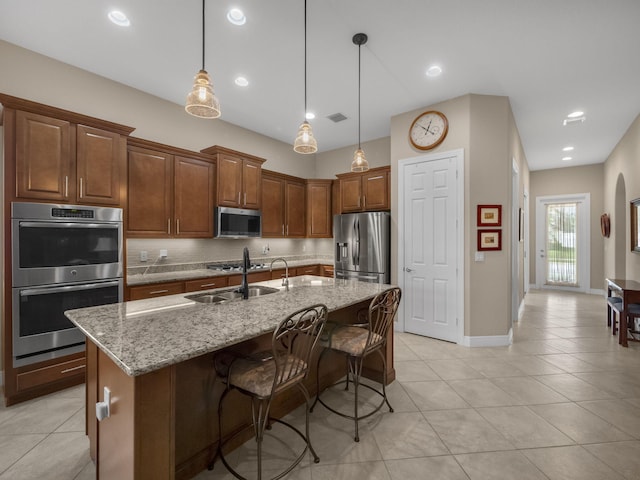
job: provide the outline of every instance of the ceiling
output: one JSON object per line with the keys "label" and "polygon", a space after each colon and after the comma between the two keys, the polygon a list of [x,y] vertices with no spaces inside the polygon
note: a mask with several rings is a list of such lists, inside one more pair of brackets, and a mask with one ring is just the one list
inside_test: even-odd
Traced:
{"label": "ceiling", "polygon": [[[321,152],[358,143],[357,76],[358,48],[352,42],[353,34],[364,31],[370,39],[362,49],[362,142],[390,135],[390,117],[469,93],[509,96],[530,168],[534,170],[603,162],[640,111],[640,27],[640,2],[636,0],[395,0],[308,0],[308,109],[317,115],[311,122]],[[0,39],[40,53],[182,105],[201,64],[201,0],[175,0],[1,0],[0,5]],[[208,0],[206,18],[206,66],[220,100],[223,120],[291,144],[304,115],[304,9],[302,0]],[[248,17],[245,26],[234,26],[225,19],[230,7],[240,7]],[[115,26],[106,17],[111,9],[122,10],[132,22],[128,28]],[[585,111],[586,121],[563,127],[565,116],[575,110]],[[443,68],[441,76],[429,79],[424,72],[433,63]],[[251,82],[245,89],[233,84],[236,76],[242,74]],[[574,146],[571,161],[562,161],[564,146]],[[340,112],[348,119],[336,124],[325,117]]]}

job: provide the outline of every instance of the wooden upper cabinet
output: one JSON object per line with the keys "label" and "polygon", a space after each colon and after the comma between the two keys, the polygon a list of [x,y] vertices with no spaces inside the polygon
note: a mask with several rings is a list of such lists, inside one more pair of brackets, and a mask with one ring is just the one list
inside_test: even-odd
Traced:
{"label": "wooden upper cabinet", "polygon": [[262,212],[262,237],[283,237],[304,238],[306,233],[306,187],[304,179],[269,171],[263,171],[261,180]]}
{"label": "wooden upper cabinet", "polygon": [[169,237],[202,238],[213,238],[213,232],[215,185],[215,163],[212,157],[136,138],[130,140],[128,150],[128,205],[127,236],[132,237],[144,237],[165,238]]}
{"label": "wooden upper cabinet", "polygon": [[390,210],[390,167],[378,167],[363,173],[350,173],[337,175],[340,183],[340,194],[339,199],[342,213],[366,211]]}
{"label": "wooden upper cabinet", "polygon": [[126,141],[118,134],[82,125],[77,125],[76,184],[77,197],[80,202],[104,205],[120,205],[121,188],[125,183],[125,155]]}
{"label": "wooden upper cabinet", "polygon": [[285,212],[286,222],[285,235],[288,237],[298,237],[304,238],[306,231],[306,187],[304,181],[291,181],[287,180],[285,184]]}
{"label": "wooden upper cabinet", "polygon": [[[72,171],[74,164],[72,160],[72,135],[70,122],[28,112],[16,111],[16,196],[20,198],[28,198],[44,200],[69,201],[70,194],[75,199]],[[71,185],[72,191],[68,191]]]}
{"label": "wooden upper cabinet", "polygon": [[213,146],[200,151],[202,153],[214,156],[217,160],[217,191],[216,206],[223,206],[259,210],[261,206],[261,184],[262,166],[264,159],[218,146]]}
{"label": "wooden upper cabinet", "polygon": [[307,221],[307,237],[318,238],[332,238],[332,186],[333,182],[330,180],[306,180],[307,193],[307,205],[306,209]]}
{"label": "wooden upper cabinet", "polygon": [[215,165],[213,163],[185,157],[175,157],[174,164],[174,216],[176,225],[175,230],[175,237],[213,237],[213,217]]}
{"label": "wooden upper cabinet", "polygon": [[172,196],[173,156],[164,152],[129,146],[128,153],[128,198],[127,235],[131,237],[169,237],[171,232]]}
{"label": "wooden upper cabinet", "polygon": [[117,206],[126,202],[126,138],[134,129],[125,126],[11,96],[0,94],[0,101],[4,109],[5,149],[6,172],[12,177],[15,166],[15,192],[12,179],[6,178],[7,185],[11,185],[8,191],[11,198],[70,203]]}
{"label": "wooden upper cabinet", "polygon": [[285,207],[284,203],[285,189],[285,181],[281,178],[264,171],[262,175],[262,237],[283,237],[285,233]]}

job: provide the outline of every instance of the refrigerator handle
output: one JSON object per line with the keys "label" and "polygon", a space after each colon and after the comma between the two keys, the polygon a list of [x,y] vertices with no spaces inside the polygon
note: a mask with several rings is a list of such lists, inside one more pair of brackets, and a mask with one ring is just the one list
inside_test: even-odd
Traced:
{"label": "refrigerator handle", "polygon": [[359,219],[355,219],[353,224],[354,234],[354,245],[352,253],[352,262],[354,266],[360,265],[359,264],[360,238]]}

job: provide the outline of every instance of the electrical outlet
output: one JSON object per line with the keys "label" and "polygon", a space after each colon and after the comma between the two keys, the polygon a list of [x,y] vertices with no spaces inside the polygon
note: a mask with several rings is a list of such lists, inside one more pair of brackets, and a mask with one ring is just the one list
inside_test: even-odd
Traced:
{"label": "electrical outlet", "polygon": [[159,256],[162,258],[167,258],[168,256],[168,250],[166,249],[160,249]]}
{"label": "electrical outlet", "polygon": [[264,246],[263,247],[262,253],[265,255],[270,251],[269,245],[268,244]]}
{"label": "electrical outlet", "polygon": [[140,251],[140,260],[141,262],[145,262],[148,261],[148,252],[146,251]]}

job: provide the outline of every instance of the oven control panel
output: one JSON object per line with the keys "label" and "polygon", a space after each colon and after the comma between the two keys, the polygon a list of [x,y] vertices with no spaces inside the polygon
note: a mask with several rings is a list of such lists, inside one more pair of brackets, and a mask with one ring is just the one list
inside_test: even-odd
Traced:
{"label": "oven control panel", "polygon": [[86,209],[64,208],[52,208],[51,211],[52,217],[59,218],[71,218],[94,219],[94,210]]}

